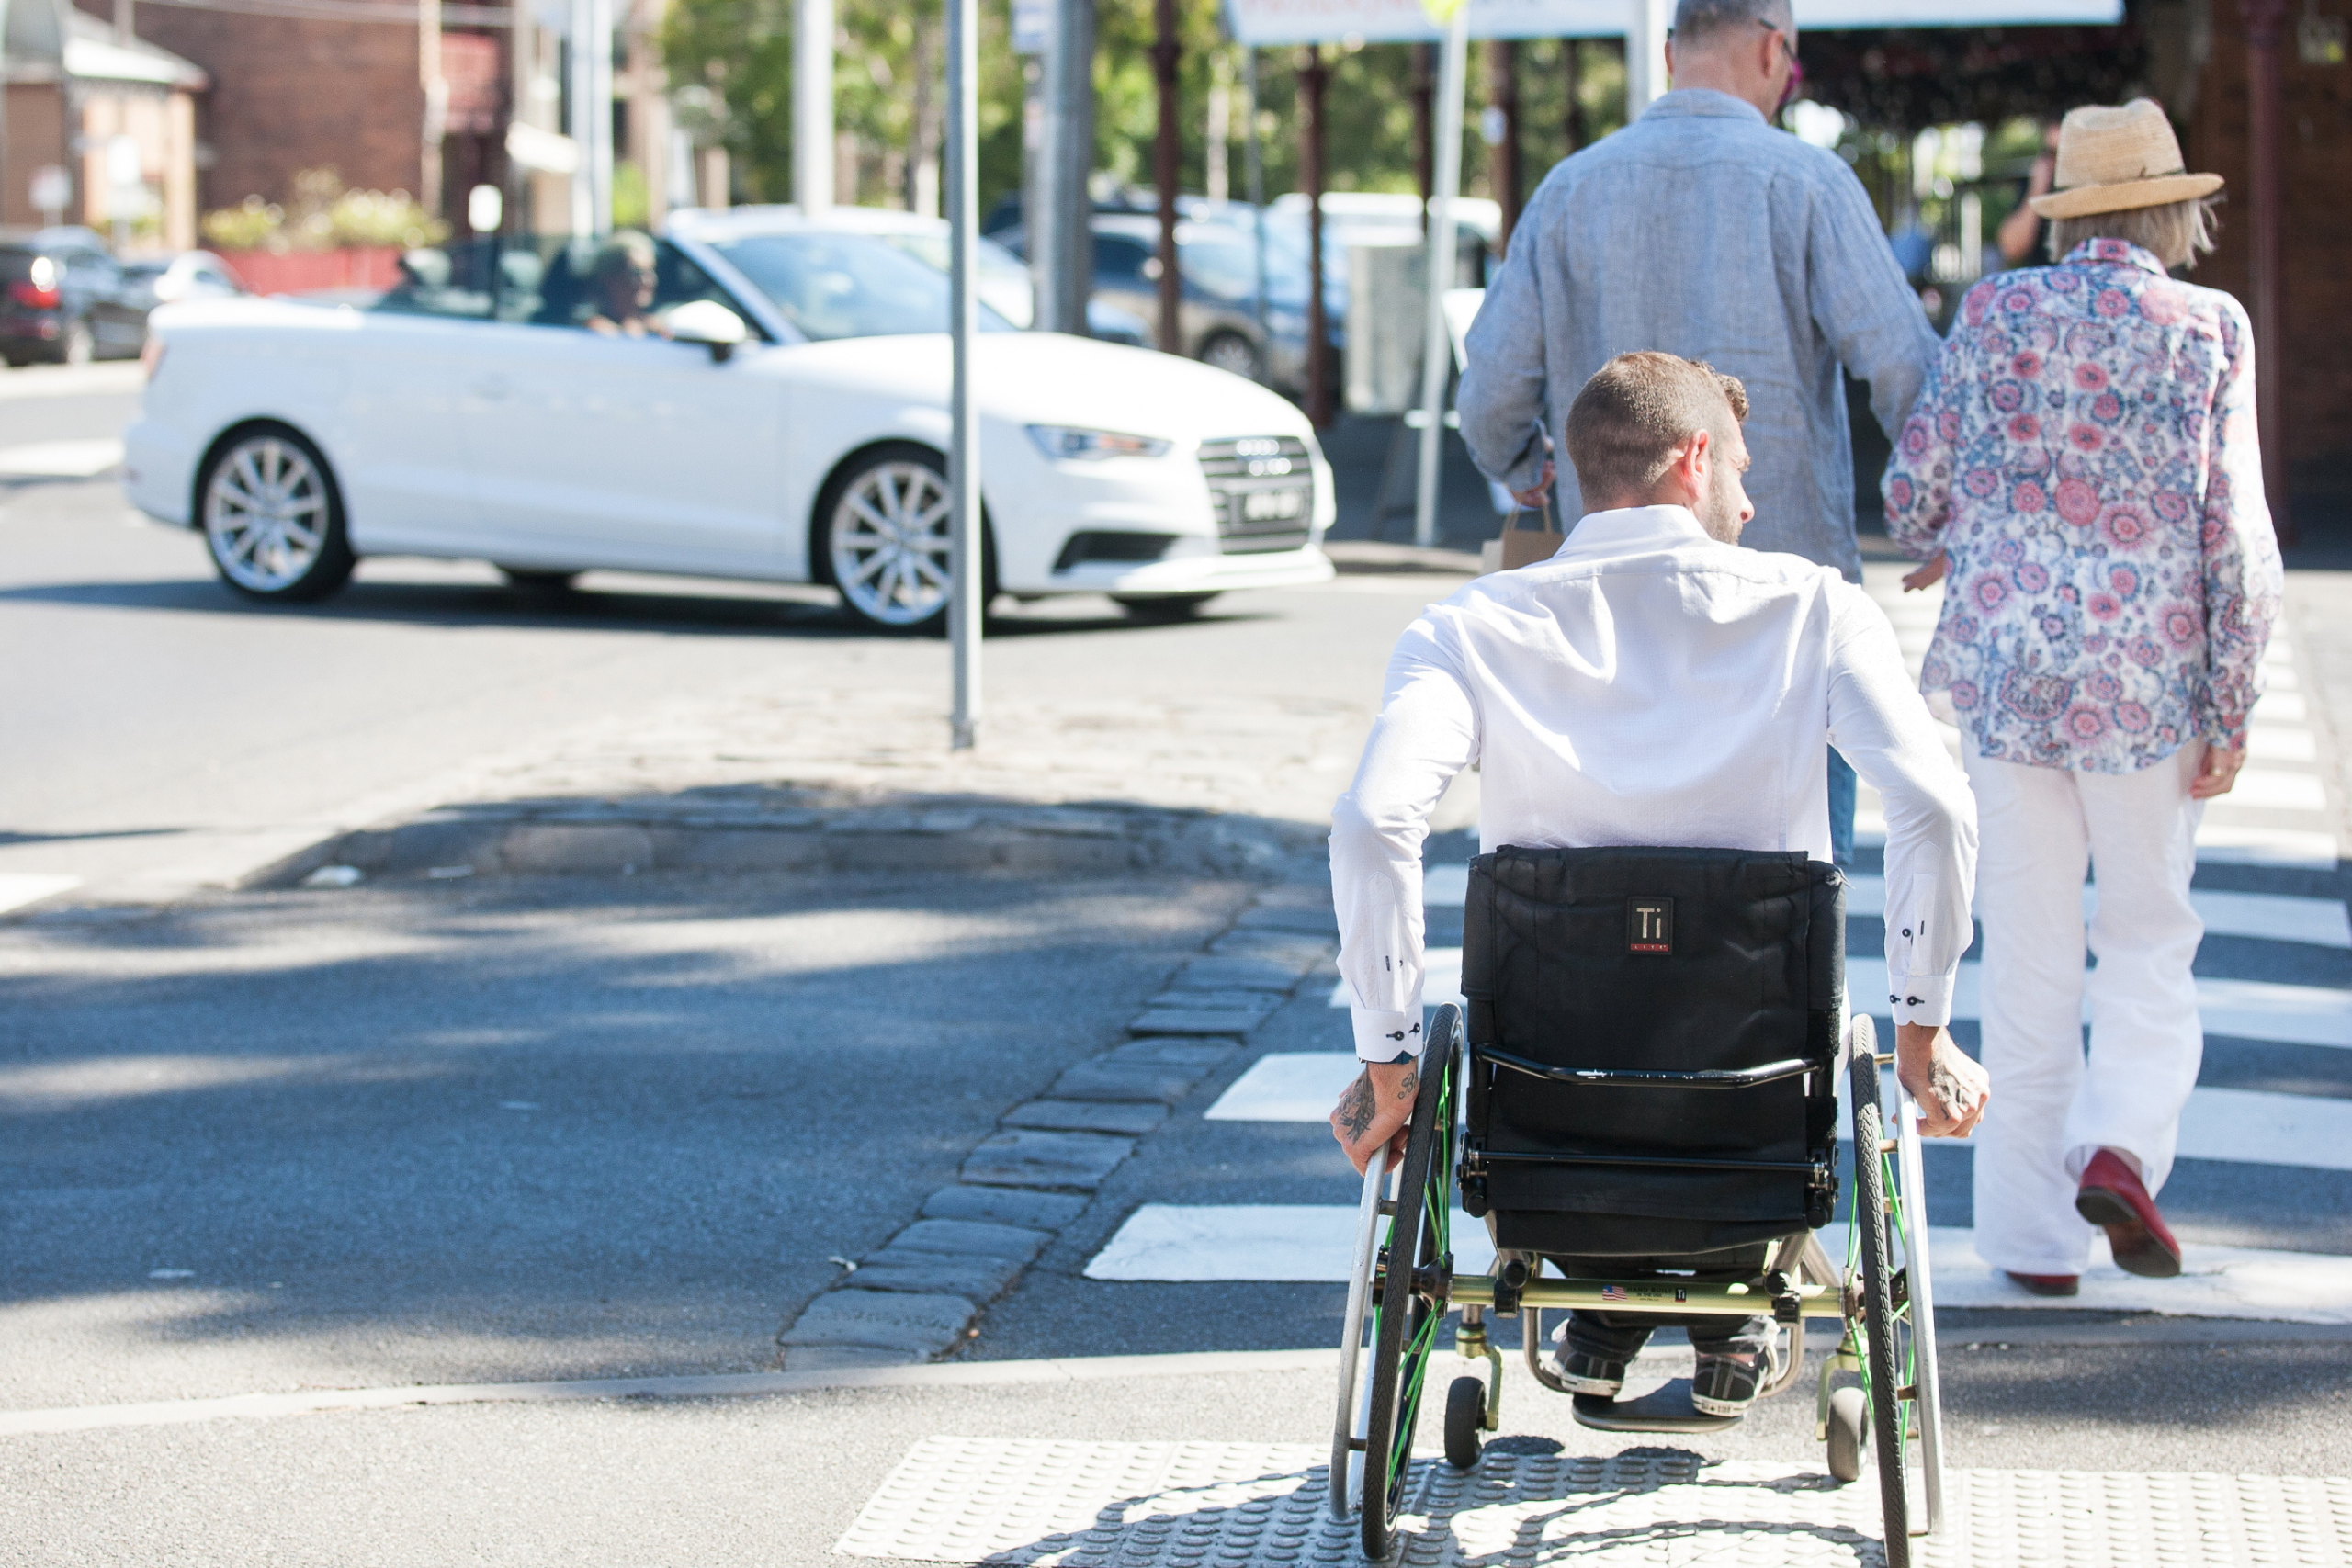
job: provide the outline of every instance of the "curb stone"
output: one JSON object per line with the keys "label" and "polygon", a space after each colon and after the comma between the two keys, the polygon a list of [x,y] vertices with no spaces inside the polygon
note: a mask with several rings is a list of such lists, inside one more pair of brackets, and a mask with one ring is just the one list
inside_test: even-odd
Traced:
{"label": "curb stone", "polygon": [[[1095,1190],[1181,1100],[1239,1049],[1239,1040],[1328,961],[1336,944],[1313,933],[1333,929],[1327,889],[1300,883],[1263,887],[1234,925],[1179,969],[1130,1030],[1150,1032],[1070,1066],[1043,1095],[1012,1107],[964,1162],[957,1183],[933,1193],[915,1220],[809,1303],[779,1335],[780,1363],[791,1371],[852,1369],[936,1359],[968,1341],[981,1310],[1012,1286],[1052,1241],[1083,1214]],[[1210,1019],[1223,1026],[1199,1034],[1191,1029]]]}
{"label": "curb stone", "polygon": [[[243,884],[255,888],[288,888],[328,863],[349,866],[374,881],[424,878],[464,866],[469,875],[637,874],[657,872],[902,871],[1022,876],[1106,874],[1137,870],[1215,876],[1278,874],[1317,855],[1323,833],[1307,824],[1117,802],[1081,807],[952,796],[888,796],[844,801],[831,792],[765,786],[734,786],[650,797],[595,800],[558,797],[443,807],[398,824],[336,834],[277,863]],[[1277,919],[1295,919],[1287,904],[1261,907]]]}

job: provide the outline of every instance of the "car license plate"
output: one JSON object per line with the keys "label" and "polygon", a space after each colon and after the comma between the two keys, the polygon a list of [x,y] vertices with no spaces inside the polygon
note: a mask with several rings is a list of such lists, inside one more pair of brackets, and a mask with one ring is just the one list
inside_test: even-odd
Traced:
{"label": "car license plate", "polygon": [[1299,488],[1245,491],[1239,497],[1240,517],[1245,524],[1293,520],[1306,515],[1307,492]]}

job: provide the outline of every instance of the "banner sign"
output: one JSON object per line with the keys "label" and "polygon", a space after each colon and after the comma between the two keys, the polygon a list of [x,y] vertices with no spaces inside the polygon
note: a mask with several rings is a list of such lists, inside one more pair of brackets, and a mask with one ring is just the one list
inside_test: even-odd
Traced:
{"label": "banner sign", "polygon": [[[1250,46],[1340,42],[1438,41],[1444,30],[1421,0],[1226,0],[1227,27],[1235,41]],[[1797,28],[1827,29],[2071,24],[2112,25],[2122,21],[2122,0],[1793,0]],[[1461,0],[1467,6],[1469,36],[1479,39],[1618,37],[1625,34],[1635,0]]]}

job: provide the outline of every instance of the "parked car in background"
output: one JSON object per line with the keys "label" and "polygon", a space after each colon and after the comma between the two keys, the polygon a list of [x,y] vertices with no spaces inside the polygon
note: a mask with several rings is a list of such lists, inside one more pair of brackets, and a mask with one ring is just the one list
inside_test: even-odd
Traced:
{"label": "parked car in background", "polygon": [[144,346],[148,307],[142,286],[134,283],[90,230],[76,228],[42,230],[27,240],[0,244],[0,358],[12,367],[38,362],[76,365],[105,357],[136,357]]}
{"label": "parked car in background", "polygon": [[134,297],[151,310],[156,305],[190,299],[232,298],[251,292],[232,266],[220,257],[208,251],[190,251],[165,257],[144,259],[125,264],[123,270]]}
{"label": "parked car in background", "polygon": [[[1270,230],[1266,261],[1264,324],[1261,331],[1257,301],[1260,281],[1254,236],[1232,222],[1184,220],[1176,235],[1182,293],[1180,320],[1183,355],[1295,394],[1306,387],[1306,267]],[[1110,307],[1146,324],[1146,343],[1157,343],[1159,231],[1155,217],[1102,211],[1092,220],[1095,307]],[[1026,231],[1017,227],[1001,231],[997,238],[1016,255],[1025,254]],[[1343,309],[1335,310],[1329,322],[1334,349],[1344,347]]]}
{"label": "parked car in background", "polygon": [[[236,592],[262,600],[312,599],[340,588],[360,558],[382,554],[487,559],[520,583],[553,589],[598,568],[832,585],[856,620],[889,631],[943,625],[948,587],[948,287],[938,269],[849,221],[767,211],[675,213],[662,241],[485,241],[406,254],[401,283],[364,308],[248,299],[169,304],[154,314],[158,348],[140,419],[126,434],[126,492],[153,518],[202,530],[220,577]],[[1144,618],[1185,615],[1224,591],[1317,582],[1332,572],[1317,544],[1334,513],[1330,475],[1306,419],[1276,394],[1207,366],[1074,336],[1021,332],[983,304],[977,343],[987,590],[1030,596],[1101,592]]]}

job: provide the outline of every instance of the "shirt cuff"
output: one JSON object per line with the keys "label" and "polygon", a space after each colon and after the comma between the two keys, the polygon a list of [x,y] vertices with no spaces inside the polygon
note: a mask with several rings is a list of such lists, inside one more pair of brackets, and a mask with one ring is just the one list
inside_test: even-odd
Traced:
{"label": "shirt cuff", "polygon": [[1423,1050],[1424,1033],[1420,1010],[1391,1012],[1351,1007],[1356,1055],[1361,1062],[1392,1063],[1402,1054],[1418,1058]]}
{"label": "shirt cuff", "polygon": [[1894,1023],[1939,1028],[1950,1023],[1956,975],[1949,974],[1913,976],[1890,976],[1888,1002]]}

